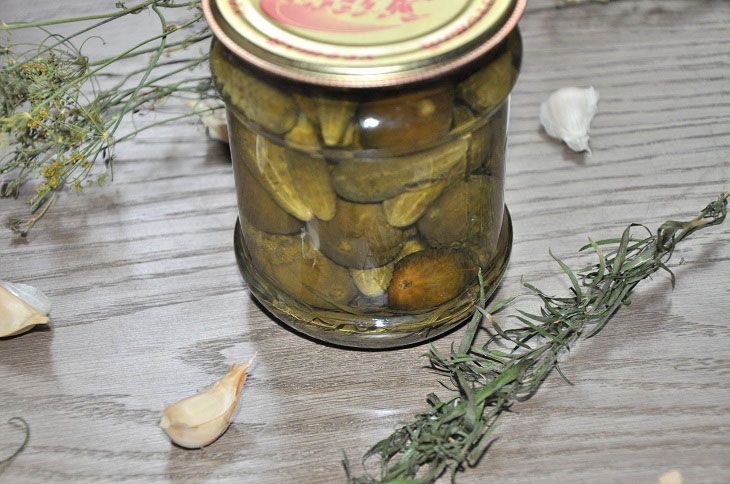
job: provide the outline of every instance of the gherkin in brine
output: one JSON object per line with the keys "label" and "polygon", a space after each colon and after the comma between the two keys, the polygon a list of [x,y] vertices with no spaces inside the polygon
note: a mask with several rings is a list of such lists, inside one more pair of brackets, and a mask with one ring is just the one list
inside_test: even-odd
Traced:
{"label": "gherkin in brine", "polygon": [[229,58],[229,54],[220,42],[213,42],[210,57],[212,75],[221,94],[230,106],[238,109],[248,118],[273,133],[280,134],[287,132],[296,124],[298,117],[298,108],[293,98],[284,92],[259,78],[247,73],[239,63]]}
{"label": "gherkin in brine", "polygon": [[357,202],[378,202],[394,196],[411,187],[415,187],[423,183],[442,178],[456,165],[465,160],[468,143],[464,140],[456,140],[436,148],[405,156],[365,159],[355,159],[340,161],[332,173],[332,182],[336,193],[346,200]]}
{"label": "gherkin in brine", "polygon": [[419,220],[417,226],[419,231],[432,247],[449,247],[453,248],[485,244],[493,245],[498,235],[502,212],[502,199],[499,182],[496,178],[488,176],[472,176],[468,180],[457,182],[448,187]]}
{"label": "gherkin in brine", "polygon": [[348,270],[325,257],[320,251],[313,247],[308,239],[299,235],[292,236],[267,234],[256,229],[248,224],[243,224],[243,233],[255,267],[264,276],[269,278],[280,288],[299,301],[312,306],[328,309],[344,308],[358,293]]}
{"label": "gherkin in brine", "polygon": [[365,148],[407,147],[427,143],[444,135],[449,130],[452,120],[451,108],[454,95],[453,87],[447,84],[420,91],[389,96],[362,103],[358,111],[358,122],[360,129],[360,140]]}
{"label": "gherkin in brine", "polygon": [[499,105],[508,94],[512,86],[514,76],[511,51],[508,50],[489,63],[486,67],[479,70],[457,85],[457,96],[467,102],[477,113],[487,113]]}
{"label": "gherkin in brine", "polygon": [[469,261],[461,252],[454,250],[427,250],[410,254],[398,262],[395,266],[388,290],[388,303],[391,308],[398,310],[415,311],[433,308],[454,298],[460,294],[474,274],[474,270]]}
{"label": "gherkin in brine", "polygon": [[315,216],[312,208],[304,202],[298,191],[291,174],[288,159],[288,150],[251,130],[233,114],[229,116],[232,149],[235,158],[244,164],[272,197],[286,212],[302,221],[310,220]]}
{"label": "gherkin in brine", "polygon": [[343,200],[337,200],[335,215],[330,221],[313,221],[307,224],[314,240],[318,240],[320,250],[331,259],[341,265],[355,269],[366,269],[383,266],[391,261],[396,257],[407,237],[403,230],[389,225],[380,204],[349,203]]}
{"label": "gherkin in brine", "polygon": [[289,214],[280,207],[252,174],[245,165],[241,164],[234,168],[239,181],[236,185],[239,209],[243,220],[247,221],[257,228],[266,232],[277,234],[289,234],[299,232],[304,225],[301,221]]}

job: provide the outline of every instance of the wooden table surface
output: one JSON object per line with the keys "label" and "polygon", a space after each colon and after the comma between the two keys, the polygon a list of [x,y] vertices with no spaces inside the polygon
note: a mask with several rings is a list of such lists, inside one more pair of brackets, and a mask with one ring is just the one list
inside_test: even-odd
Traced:
{"label": "wooden table surface", "polygon": [[[343,482],[342,451],[357,465],[368,447],[426,406],[425,395],[440,390],[436,377],[423,367],[425,346],[387,352],[362,352],[331,348],[297,336],[269,318],[252,299],[238,272],[232,246],[236,201],[228,152],[191,121],[149,132],[118,149],[113,182],[78,196],[67,192],[25,239],[0,230],[0,278],[41,287],[54,301],[50,327],[0,342],[0,459],[22,442],[22,432],[4,421],[22,415],[32,427],[28,447],[0,472],[0,482],[206,482],[297,483]],[[568,289],[555,263],[549,261],[548,248],[576,266],[575,251],[588,237],[614,237],[632,220],[655,227],[667,218],[689,218],[720,192],[730,190],[730,6],[726,0],[635,0],[554,10],[552,0],[531,0],[521,25],[525,46],[524,66],[512,100],[506,198],[514,220],[513,257],[497,298],[519,292],[521,275],[554,294]],[[642,284],[631,301],[596,338],[580,341],[561,366],[575,387],[552,375],[532,400],[516,405],[498,428],[495,442],[481,463],[460,476],[461,483],[652,483],[665,471],[678,468],[690,484],[730,482],[730,222],[689,239],[673,261],[679,282],[672,292],[668,276],[660,274]],[[258,359],[243,392],[240,409],[227,433],[207,449],[191,451],[173,447],[157,425],[164,407],[218,379],[232,362],[246,360],[257,351]],[[537,118],[539,103],[556,87],[594,85],[602,95],[592,130],[592,157],[571,153],[542,133]],[[110,6],[74,0],[41,8],[33,2],[4,0],[0,16],[7,21],[61,16]],[[1,218],[25,212],[24,197],[0,201]],[[434,342],[443,351],[462,334],[461,329]],[[140,22],[154,27],[153,18],[143,13]]]}

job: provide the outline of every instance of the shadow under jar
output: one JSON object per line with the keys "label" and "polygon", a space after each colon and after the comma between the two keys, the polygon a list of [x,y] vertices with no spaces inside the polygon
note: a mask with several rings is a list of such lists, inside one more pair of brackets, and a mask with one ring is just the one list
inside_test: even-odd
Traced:
{"label": "shadow under jar", "polygon": [[[479,296],[479,270],[488,296],[495,290],[507,266],[512,242],[511,221],[503,200],[509,95],[519,72],[523,46],[515,24],[525,6],[522,0],[488,2],[469,0],[453,1],[458,8],[434,9],[434,2],[407,1],[395,17],[387,16],[392,1],[326,2],[314,9],[311,2],[292,0],[206,0],[202,5],[216,38],[211,47],[211,72],[226,105],[239,212],[234,245],[240,269],[252,293],[274,316],[295,329],[322,341],[351,347],[384,348],[401,346],[429,339],[455,326],[472,313]],[[381,57],[356,54],[391,45],[398,52]],[[436,44],[427,44],[428,36],[447,28]],[[302,48],[289,39],[300,36]],[[343,54],[326,55],[332,47]],[[463,16],[464,27],[454,30]]]}

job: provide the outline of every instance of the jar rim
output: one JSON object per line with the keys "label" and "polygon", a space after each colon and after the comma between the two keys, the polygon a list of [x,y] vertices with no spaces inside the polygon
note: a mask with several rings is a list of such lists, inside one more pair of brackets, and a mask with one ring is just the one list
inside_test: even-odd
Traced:
{"label": "jar rim", "polygon": [[[419,55],[412,58],[402,57],[402,63],[392,63],[397,57],[387,59],[390,64],[383,64],[363,58],[355,60],[350,64],[341,59],[329,63],[321,52],[299,50],[312,55],[287,55],[298,50],[287,44],[280,48],[281,41],[276,37],[258,37],[261,32],[252,27],[248,30],[242,29],[241,24],[246,23],[249,15],[254,25],[264,17],[252,5],[260,6],[265,3],[296,5],[295,0],[202,0],[203,13],[213,33],[231,53],[245,62],[276,76],[303,83],[329,87],[352,88],[367,88],[396,86],[421,82],[438,78],[467,65],[487,54],[504,40],[515,28],[525,9],[527,0],[485,0],[466,3],[482,5],[482,11],[494,15],[475,27],[476,31],[457,42],[452,42],[458,35],[446,38],[443,43],[438,45],[414,44],[420,38],[408,39]],[[466,30],[470,21],[476,25],[475,15],[462,19],[469,11],[459,12],[457,27],[467,21],[467,26],[456,30]],[[454,30],[453,21],[445,27]],[[232,10],[221,13],[221,6]],[[294,35],[298,32],[294,28],[289,34]],[[499,6],[493,11],[488,9]],[[239,23],[232,23],[231,18]]]}

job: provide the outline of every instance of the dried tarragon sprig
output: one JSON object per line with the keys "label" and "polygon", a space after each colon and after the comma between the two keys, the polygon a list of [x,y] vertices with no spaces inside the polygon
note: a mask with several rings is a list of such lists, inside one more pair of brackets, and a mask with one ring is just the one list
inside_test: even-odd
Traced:
{"label": "dried tarragon sprig", "polygon": [[[67,184],[77,191],[88,185],[101,183],[111,176],[115,145],[133,137],[142,131],[159,125],[221,108],[220,102],[140,126],[119,136],[117,131],[123,119],[141,110],[155,109],[165,98],[176,97],[185,100],[218,99],[207,70],[198,75],[190,73],[208,61],[207,52],[191,56],[179,55],[182,49],[209,39],[211,35],[204,23],[199,0],[175,3],[170,0],[147,0],[129,7],[118,1],[118,10],[110,13],[82,17],[27,23],[1,23],[0,30],[38,28],[63,23],[95,22],[68,36],[50,35],[40,44],[0,45],[0,161],[0,197],[18,197],[23,182],[32,177],[40,178],[40,183],[30,201],[31,216],[10,219],[7,226],[24,235],[53,203],[59,191]],[[108,23],[150,9],[159,19],[160,33],[103,59],[87,59],[74,43],[88,33]],[[133,70],[111,85],[102,88],[102,77],[108,73],[105,69],[137,56],[151,56],[144,68]],[[184,21],[171,25],[164,14],[172,9],[190,11]],[[103,170],[92,170],[98,161],[104,161]]]}
{"label": "dried tarragon sprig", "polygon": [[[363,466],[370,457],[378,457],[380,465],[380,476],[352,477],[347,459],[343,461],[349,484],[391,483],[430,483],[450,469],[452,479],[466,465],[475,465],[489,447],[491,434],[500,415],[515,403],[530,398],[554,368],[563,378],[558,359],[580,336],[591,337],[600,331],[622,304],[627,304],[629,296],[638,283],[660,270],[668,271],[674,286],[674,275],[667,265],[677,244],[696,231],[723,222],[727,213],[729,192],[723,194],[688,222],[667,221],[653,234],[645,225],[629,224],[620,238],[593,241],[579,250],[594,249],[598,263],[575,272],[551,253],[571,282],[571,296],[554,297],[523,281],[525,287],[542,301],[543,307],[538,315],[519,310],[512,317],[520,323],[518,328],[504,329],[491,317],[515,299],[504,300],[486,310],[483,290],[477,308],[457,349],[444,355],[433,346],[427,355],[433,370],[448,377],[458,395],[444,401],[432,393],[426,397],[431,408],[374,446],[364,455]],[[489,335],[484,345],[476,344],[475,337],[480,329]],[[637,229],[648,232],[644,237],[634,235]],[[611,248],[607,253],[602,247]]]}

